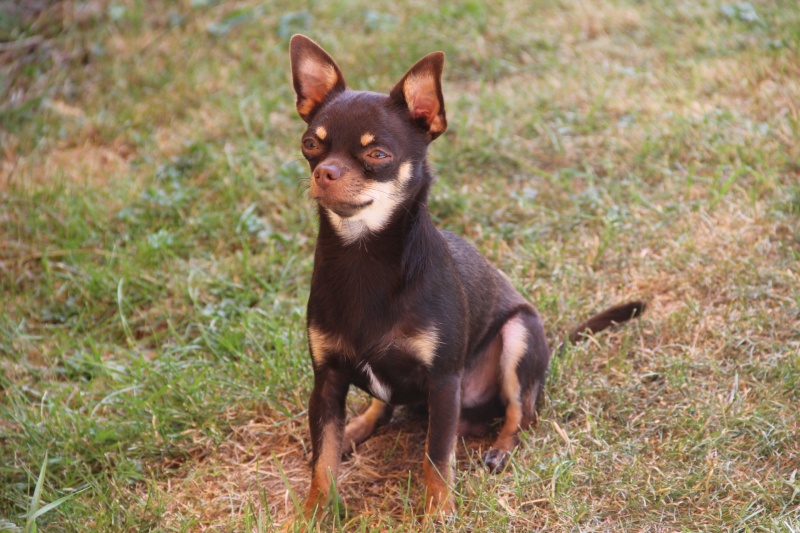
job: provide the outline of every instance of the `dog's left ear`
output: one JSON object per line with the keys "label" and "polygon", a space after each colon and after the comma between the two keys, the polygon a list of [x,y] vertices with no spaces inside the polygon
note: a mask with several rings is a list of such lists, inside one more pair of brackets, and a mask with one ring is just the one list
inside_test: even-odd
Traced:
{"label": "dog's left ear", "polygon": [[408,107],[414,121],[429,134],[431,141],[446,131],[447,126],[441,80],[445,56],[443,52],[434,52],[426,56],[417,62],[396,85],[390,93],[390,97],[398,103]]}

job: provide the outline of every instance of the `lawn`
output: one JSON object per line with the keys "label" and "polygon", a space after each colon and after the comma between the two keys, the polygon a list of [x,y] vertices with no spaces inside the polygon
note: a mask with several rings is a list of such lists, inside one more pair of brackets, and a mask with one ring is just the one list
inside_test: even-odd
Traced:
{"label": "lawn", "polygon": [[[642,319],[569,348],[552,366],[539,426],[526,433],[507,471],[495,476],[484,471],[478,460],[489,439],[459,441],[455,531],[800,531],[800,4],[794,1],[642,2],[620,0],[459,2],[315,1],[0,0],[0,527],[4,531],[134,532],[273,531],[292,515],[310,480],[306,408],[312,377],[304,325],[318,214],[307,194],[308,170],[298,144],[305,126],[295,112],[287,43],[293,33],[306,33],[335,56],[351,87],[387,92],[417,59],[436,49],[447,53],[443,84],[450,130],[431,145],[430,160],[437,176],[429,206],[438,225],[470,239],[542,313],[553,345],[576,323],[611,303],[644,297],[649,307]],[[322,531],[419,531],[424,424],[415,413],[402,413],[343,464],[339,490],[346,505],[320,525]],[[368,403],[367,395],[352,390],[348,409],[355,414]]]}

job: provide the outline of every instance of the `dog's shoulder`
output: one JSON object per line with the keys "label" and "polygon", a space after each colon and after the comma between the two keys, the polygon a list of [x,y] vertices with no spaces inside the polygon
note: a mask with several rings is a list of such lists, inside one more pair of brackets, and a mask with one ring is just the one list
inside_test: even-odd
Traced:
{"label": "dog's shoulder", "polygon": [[453,233],[443,230],[438,230],[445,241],[462,279],[468,289],[472,286],[487,288],[487,284],[495,285],[501,280],[506,280],[489,261],[481,255],[475,247],[464,239]]}
{"label": "dog's shoulder", "polygon": [[461,282],[470,299],[482,295],[490,295],[503,301],[503,305],[527,305],[527,303],[513,287],[508,277],[493,265],[470,243],[461,237],[445,230],[439,230],[447,245],[450,253],[461,277]]}

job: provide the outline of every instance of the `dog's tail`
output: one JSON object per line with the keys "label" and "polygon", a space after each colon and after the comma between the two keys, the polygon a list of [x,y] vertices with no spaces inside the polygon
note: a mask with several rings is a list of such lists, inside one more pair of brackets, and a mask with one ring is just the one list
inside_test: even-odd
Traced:
{"label": "dog's tail", "polygon": [[[575,343],[583,339],[587,336],[598,332],[608,328],[613,325],[620,324],[641,316],[647,306],[643,301],[633,301],[611,307],[592,316],[571,330],[568,336],[569,343]],[[557,355],[561,355],[567,343],[562,342],[557,351]]]}

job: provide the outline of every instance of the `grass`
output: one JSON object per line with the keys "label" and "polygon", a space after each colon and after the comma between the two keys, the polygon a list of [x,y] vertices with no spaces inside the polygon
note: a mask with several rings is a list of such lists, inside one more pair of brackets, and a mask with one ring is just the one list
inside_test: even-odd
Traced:
{"label": "grass", "polygon": [[[713,530],[799,532],[800,526],[800,211],[800,11],[796,2],[502,2],[491,7],[469,0],[447,6],[410,2],[175,1],[36,1],[0,3],[0,280],[0,531],[85,531],[270,531],[290,516],[308,481],[306,407],[311,383],[303,321],[315,238],[316,213],[302,186],[307,173],[297,145],[303,126],[294,110],[287,47],[292,32],[304,32],[330,50],[355,88],[387,91],[414,61],[431,50],[446,51],[445,92],[450,129],[430,150],[438,178],[430,204],[438,224],[472,240],[544,314],[552,343],[586,314],[624,298],[645,297],[651,305],[640,322],[572,348],[553,364],[540,426],[526,435],[509,470],[490,476],[476,463],[482,440],[459,443],[457,530],[648,531]],[[339,488],[348,512],[324,525],[354,531],[418,531],[423,423],[407,413],[366,443],[344,467]],[[352,393],[352,412],[366,404],[365,395]]]}

